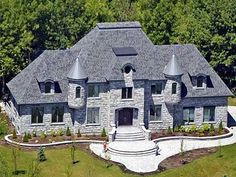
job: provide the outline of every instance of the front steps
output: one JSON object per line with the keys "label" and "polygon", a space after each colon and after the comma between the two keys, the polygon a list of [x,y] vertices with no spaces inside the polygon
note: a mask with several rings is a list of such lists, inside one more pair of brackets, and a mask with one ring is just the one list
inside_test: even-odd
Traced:
{"label": "front steps", "polygon": [[145,140],[145,135],[143,131],[140,128],[136,127],[128,126],[124,126],[122,127],[118,127],[116,133],[115,137],[115,141],[141,141]]}

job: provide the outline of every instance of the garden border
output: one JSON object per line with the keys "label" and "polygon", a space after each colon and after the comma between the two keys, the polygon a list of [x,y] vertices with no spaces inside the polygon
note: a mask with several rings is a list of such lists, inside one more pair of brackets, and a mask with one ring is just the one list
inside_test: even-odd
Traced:
{"label": "garden border", "polygon": [[213,140],[227,138],[233,136],[233,132],[229,129],[231,128],[225,127],[229,132],[225,134],[214,136],[197,137],[191,136],[172,136],[164,137],[151,140],[156,143],[161,141],[174,140],[188,139],[189,140],[200,140],[204,141],[209,140]]}
{"label": "garden border", "polygon": [[100,144],[104,142],[105,141],[99,140],[69,140],[57,142],[48,143],[38,144],[22,143],[17,142],[10,139],[9,137],[11,137],[14,135],[10,134],[8,136],[7,134],[4,138],[7,143],[13,145],[18,145],[24,147],[32,147],[30,148],[36,147],[34,148],[39,147],[49,147],[54,146],[65,145],[75,143],[96,143]]}

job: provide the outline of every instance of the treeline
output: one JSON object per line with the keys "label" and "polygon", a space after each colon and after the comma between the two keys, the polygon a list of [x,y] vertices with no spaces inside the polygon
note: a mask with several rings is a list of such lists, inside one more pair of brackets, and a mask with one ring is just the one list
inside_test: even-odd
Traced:
{"label": "treeline", "polygon": [[3,85],[30,63],[34,59],[45,49],[65,49],[70,47],[74,44],[93,28],[99,22],[124,21],[129,21],[138,20],[142,25],[143,29],[148,35],[154,44],[172,44],[176,43],[180,44],[191,43],[195,44],[210,63],[230,88],[236,87],[236,4],[236,0],[108,0],[8,0],[1,0],[0,5],[0,64],[1,92],[5,91]]}

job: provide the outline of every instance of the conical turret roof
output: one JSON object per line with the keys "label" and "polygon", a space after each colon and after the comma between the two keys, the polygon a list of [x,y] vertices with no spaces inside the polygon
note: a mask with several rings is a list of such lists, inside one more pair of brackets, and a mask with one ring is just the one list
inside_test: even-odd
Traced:
{"label": "conical turret roof", "polygon": [[84,79],[88,78],[87,77],[87,76],[79,61],[78,57],[75,62],[71,68],[69,72],[67,77],[71,79],[79,80]]}
{"label": "conical turret roof", "polygon": [[175,54],[173,54],[171,59],[168,63],[164,69],[163,73],[166,75],[171,76],[175,76],[182,75],[183,73],[183,72],[178,63],[176,58]]}

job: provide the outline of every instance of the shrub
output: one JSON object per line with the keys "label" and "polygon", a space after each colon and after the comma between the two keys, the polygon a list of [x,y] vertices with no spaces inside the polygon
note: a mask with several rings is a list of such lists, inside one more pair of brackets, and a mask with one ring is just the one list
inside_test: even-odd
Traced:
{"label": "shrub", "polygon": [[78,129],[77,136],[77,137],[81,137],[80,129]]}
{"label": "shrub", "polygon": [[16,139],[17,137],[16,131],[17,130],[13,129],[13,139]]}
{"label": "shrub", "polygon": [[101,137],[106,137],[106,135],[107,137],[106,132],[104,127],[101,134]]}
{"label": "shrub", "polygon": [[210,125],[208,124],[203,124],[202,127],[204,131],[204,132],[208,132],[210,129]]}
{"label": "shrub", "polygon": [[180,126],[179,131],[181,132],[185,132],[185,127],[184,126]]}
{"label": "shrub", "polygon": [[210,132],[214,132],[215,130],[214,125],[212,123],[210,126]]}
{"label": "shrub", "polygon": [[41,146],[38,150],[38,160],[41,161],[46,161],[47,160],[45,155],[43,147]]}
{"label": "shrub", "polygon": [[44,138],[45,140],[47,136],[45,132],[41,132],[40,137],[43,141]]}
{"label": "shrub", "polygon": [[32,139],[32,137],[30,133],[27,134],[28,139]]}
{"label": "shrub", "polygon": [[56,134],[54,130],[52,129],[50,130],[50,134],[52,137],[56,137]]}
{"label": "shrub", "polygon": [[167,132],[168,134],[172,134],[172,131],[169,125]]}
{"label": "shrub", "polygon": [[71,132],[69,127],[67,127],[66,134],[66,136],[71,136]]}
{"label": "shrub", "polygon": [[7,119],[5,114],[0,113],[0,136],[3,135],[7,134],[8,130],[8,124],[6,120]]}
{"label": "shrub", "polygon": [[219,125],[218,131],[220,132],[218,133],[222,133],[223,131],[223,125],[222,120]]}
{"label": "shrub", "polygon": [[64,133],[63,132],[62,128],[59,128],[57,132],[58,137],[59,136],[63,136]]}
{"label": "shrub", "polygon": [[36,137],[37,135],[35,130],[33,130],[32,133],[32,137]]}
{"label": "shrub", "polygon": [[25,131],[23,138],[23,142],[28,142],[28,137]]}
{"label": "shrub", "polygon": [[191,133],[192,132],[196,132],[197,130],[197,128],[195,124],[191,125],[189,128]]}
{"label": "shrub", "polygon": [[180,126],[176,125],[175,124],[173,132],[174,131],[175,132],[179,132],[179,127]]}

